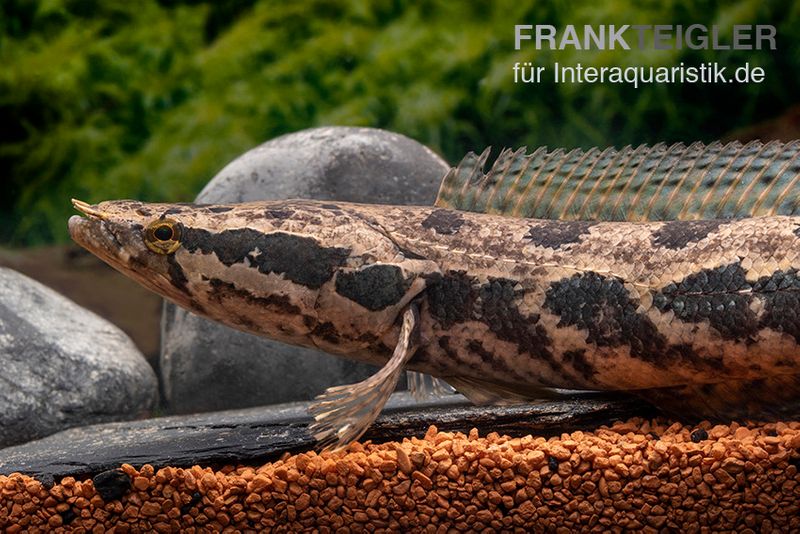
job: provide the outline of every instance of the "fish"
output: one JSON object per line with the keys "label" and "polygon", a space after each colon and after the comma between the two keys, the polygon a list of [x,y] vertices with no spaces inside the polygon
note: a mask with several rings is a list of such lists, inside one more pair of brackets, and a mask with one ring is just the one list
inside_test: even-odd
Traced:
{"label": "fish", "polygon": [[787,143],[701,143],[581,150],[503,150],[486,172],[490,151],[469,154],[445,175],[434,206],[396,206],[296,199],[227,204],[148,203],[135,200],[71,201],[79,213],[68,221],[71,239],[128,277],[187,310],[243,331],[382,367],[362,383],[327,389],[312,406],[312,432],[322,447],[339,448],[359,438],[374,421],[405,371],[414,373],[412,382],[420,394],[455,390],[478,404],[529,402],[558,396],[559,389],[628,392],[678,416],[773,418],[800,414],[800,205],[796,187],[800,177],[800,140]]}

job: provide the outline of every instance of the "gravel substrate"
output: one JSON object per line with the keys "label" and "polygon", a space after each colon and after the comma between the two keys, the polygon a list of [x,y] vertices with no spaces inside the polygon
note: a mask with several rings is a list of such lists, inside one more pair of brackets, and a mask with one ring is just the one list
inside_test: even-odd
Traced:
{"label": "gravel substrate", "polygon": [[260,466],[227,466],[217,470],[195,466],[191,468],[122,466],[84,481],[68,477],[49,489],[30,477],[17,474],[0,477],[0,526],[8,533],[27,531],[125,532],[308,531],[330,532],[371,531],[431,532],[466,531],[552,531],[557,532],[626,530],[704,532],[800,532],[800,422],[726,426],[705,423],[692,427],[660,420],[633,419],[589,432],[575,432],[557,437],[517,437],[439,432],[432,426],[425,437],[380,444],[354,444],[339,453],[285,455],[282,459]]}

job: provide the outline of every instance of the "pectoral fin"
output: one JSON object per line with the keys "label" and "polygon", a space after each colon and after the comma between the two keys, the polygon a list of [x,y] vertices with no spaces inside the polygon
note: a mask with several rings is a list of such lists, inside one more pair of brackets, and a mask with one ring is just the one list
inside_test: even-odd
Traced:
{"label": "pectoral fin", "polygon": [[308,428],[318,441],[319,447],[329,450],[335,450],[343,447],[360,437],[376,419],[391,394],[395,389],[406,364],[416,350],[418,333],[418,311],[416,305],[410,304],[403,314],[400,335],[392,356],[386,364],[378,373],[359,383],[328,388],[324,393],[316,397],[316,402],[310,406],[309,411],[315,420]]}
{"label": "pectoral fin", "polygon": [[460,393],[473,403],[479,405],[508,405],[530,403],[542,400],[558,398],[562,396],[556,390],[537,386],[522,386],[489,381],[468,377],[448,377],[447,381]]}

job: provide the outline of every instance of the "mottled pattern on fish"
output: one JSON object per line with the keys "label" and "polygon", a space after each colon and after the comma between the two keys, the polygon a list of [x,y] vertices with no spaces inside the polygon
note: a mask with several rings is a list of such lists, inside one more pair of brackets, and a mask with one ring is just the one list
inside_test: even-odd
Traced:
{"label": "mottled pattern on fish", "polygon": [[[758,416],[782,411],[796,397],[800,363],[800,216],[780,215],[726,219],[635,222],[531,219],[447,209],[454,201],[465,210],[490,208],[499,193],[521,206],[532,196],[544,197],[551,207],[560,205],[550,180],[514,193],[527,172],[503,173],[497,169],[526,166],[536,159],[520,153],[502,157],[487,175],[480,166],[461,166],[447,176],[436,207],[379,206],[291,200],[224,205],[146,204],[134,201],[112,201],[93,206],[78,202],[75,206],[90,217],[70,219],[72,238],[124,273],[190,310],[248,332],[388,366],[371,382],[356,386],[348,400],[346,388],[333,391],[317,406],[321,439],[342,443],[358,437],[380,409],[403,367],[442,378],[476,401],[535,399],[556,388],[636,391],[662,407],[690,406],[694,414]],[[721,195],[709,191],[706,197],[735,205],[724,213],[736,217],[755,210],[756,204],[736,200],[754,192],[769,198],[764,189],[789,188],[798,180],[797,144],[742,148],[725,162],[725,172],[739,172],[739,178],[714,178],[727,185]],[[672,203],[664,213],[674,220],[698,210]],[[797,194],[782,194],[778,212],[793,212]],[[755,403],[745,398],[749,387],[764,393]],[[681,197],[682,182],[661,185]],[[751,173],[759,157],[773,158]],[[475,195],[452,195],[457,185]]]}
{"label": "mottled pattern on fish", "polygon": [[591,389],[642,389],[727,379],[754,379],[770,374],[800,373],[800,276],[800,217],[769,217],[710,222],[701,227],[689,222],[615,223],[564,223],[556,221],[512,219],[452,211],[393,208],[374,216],[400,247],[435,262],[441,272],[429,277],[420,310],[423,336],[435,341],[421,348],[411,362],[438,376],[466,374],[503,383]]}

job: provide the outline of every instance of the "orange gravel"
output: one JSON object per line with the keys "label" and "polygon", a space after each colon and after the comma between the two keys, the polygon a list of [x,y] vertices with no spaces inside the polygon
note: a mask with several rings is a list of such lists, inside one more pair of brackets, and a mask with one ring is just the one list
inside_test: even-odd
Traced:
{"label": "orange gravel", "polygon": [[557,532],[596,531],[771,532],[800,531],[800,422],[724,426],[705,423],[692,427],[655,420],[634,419],[590,432],[575,432],[551,438],[502,436],[437,432],[433,426],[423,439],[414,438],[382,444],[357,443],[338,453],[285,455],[281,460],[259,466],[227,466],[220,469],[166,467],[157,471],[147,464],[138,470],[128,464],[104,476],[122,484],[118,494],[103,499],[92,481],[66,477],[50,489],[24,475],[0,476],[0,526],[7,532],[73,531],[78,532],[251,532],[269,530],[280,532],[346,532],[553,531]]}

